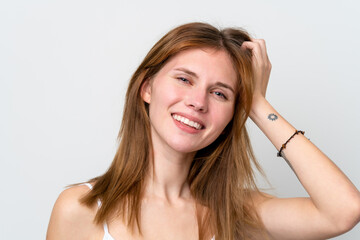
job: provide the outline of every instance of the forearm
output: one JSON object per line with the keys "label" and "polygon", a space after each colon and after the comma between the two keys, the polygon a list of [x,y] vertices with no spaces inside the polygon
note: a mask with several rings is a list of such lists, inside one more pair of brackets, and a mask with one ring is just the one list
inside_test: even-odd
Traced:
{"label": "forearm", "polygon": [[[360,209],[359,208],[360,195],[357,189],[351,182],[339,169],[336,165],[302,134],[298,134],[292,139],[288,143],[282,152],[293,169],[310,197],[314,205],[323,216],[332,221],[337,220],[342,223],[349,220],[354,224],[358,221]],[[295,128],[291,125],[263,98],[258,98],[254,101],[250,117],[269,139],[278,150],[289,138],[295,131]],[[276,115],[277,119],[269,120],[268,116],[272,113]]]}

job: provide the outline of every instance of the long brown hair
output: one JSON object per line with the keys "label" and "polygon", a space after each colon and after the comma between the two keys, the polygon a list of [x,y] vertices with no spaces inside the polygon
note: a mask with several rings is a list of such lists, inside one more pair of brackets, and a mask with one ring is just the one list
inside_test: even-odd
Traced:
{"label": "long brown hair", "polygon": [[229,55],[237,74],[237,91],[233,118],[220,136],[210,145],[198,151],[191,165],[188,177],[191,192],[198,204],[207,208],[207,212],[198,218],[199,230],[199,238],[203,240],[205,226],[210,228],[216,239],[247,239],[246,232],[252,228],[261,229],[261,223],[249,201],[251,192],[258,190],[255,184],[252,163],[262,172],[254,157],[245,124],[251,107],[253,88],[253,75],[251,61],[252,54],[250,50],[241,48],[243,41],[250,41],[250,37],[244,30],[232,28],[220,30],[206,23],[189,23],[173,29],[158,41],[149,52],[131,78],[127,92],[121,128],[118,136],[120,143],[113,161],[106,173],[91,180],[94,184],[93,189],[82,199],[82,203],[91,206],[99,199],[103,202],[95,217],[95,222],[100,224],[107,220],[114,211],[124,219],[130,229],[137,227],[141,234],[140,217],[140,208],[145,176],[151,163],[152,146],[148,111],[148,107],[141,97],[141,87],[144,81],[152,77],[173,57],[178,53],[187,49],[198,48],[210,48],[226,51]]}

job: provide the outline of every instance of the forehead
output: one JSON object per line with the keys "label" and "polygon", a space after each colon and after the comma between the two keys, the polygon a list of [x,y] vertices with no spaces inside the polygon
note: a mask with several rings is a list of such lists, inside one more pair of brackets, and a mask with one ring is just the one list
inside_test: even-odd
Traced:
{"label": "forehead", "polygon": [[203,78],[212,81],[216,82],[217,81],[224,82],[231,85],[234,89],[236,87],[237,75],[232,61],[228,53],[223,50],[219,50],[210,48],[197,48],[193,49],[189,49],[181,52],[177,54],[168,61],[160,71],[159,74],[176,70],[174,69],[184,68],[193,72],[200,78]]}

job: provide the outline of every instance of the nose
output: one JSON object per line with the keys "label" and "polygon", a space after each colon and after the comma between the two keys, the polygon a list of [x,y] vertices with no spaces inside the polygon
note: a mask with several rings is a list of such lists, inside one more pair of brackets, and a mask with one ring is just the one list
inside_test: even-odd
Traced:
{"label": "nose", "polygon": [[207,96],[206,92],[194,89],[192,92],[187,95],[185,103],[189,108],[191,108],[196,111],[203,112],[207,112],[208,109]]}

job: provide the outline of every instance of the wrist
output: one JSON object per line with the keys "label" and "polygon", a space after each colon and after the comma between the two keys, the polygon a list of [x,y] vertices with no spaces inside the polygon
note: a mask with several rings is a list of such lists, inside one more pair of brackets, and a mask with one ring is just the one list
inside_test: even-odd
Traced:
{"label": "wrist", "polygon": [[262,96],[254,96],[253,99],[249,116],[253,121],[259,117],[264,115],[264,112],[266,115],[266,109],[272,108],[268,101]]}

